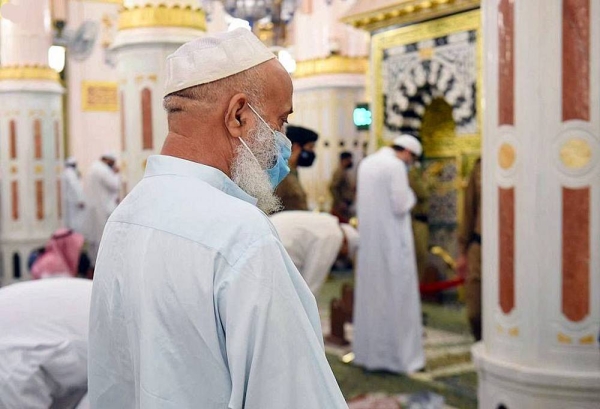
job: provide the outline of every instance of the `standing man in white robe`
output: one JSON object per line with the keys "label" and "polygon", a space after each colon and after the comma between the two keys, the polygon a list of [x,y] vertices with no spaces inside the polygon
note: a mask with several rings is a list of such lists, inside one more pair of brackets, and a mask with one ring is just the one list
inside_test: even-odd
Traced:
{"label": "standing man in white robe", "polygon": [[416,204],[416,198],[408,183],[407,168],[422,154],[422,147],[418,140],[410,135],[402,135],[394,140],[392,147],[384,147],[361,162],[358,171],[358,216],[360,239],[357,264],[354,312],[354,343],[355,363],[369,370],[384,370],[397,373],[412,373],[423,368],[425,363],[422,341],[421,311],[415,251],[411,223],[411,208]]}
{"label": "standing man in white robe", "polygon": [[280,207],[273,188],[287,175],[291,142],[280,132],[292,111],[292,83],[289,75],[269,50],[249,30],[240,29],[187,42],[167,59],[164,106],[167,112],[169,132],[160,155],[149,157],[144,178],[125,198],[107,222],[96,265],[91,312],[89,366],[89,397],[92,409],[122,408],[233,409],[327,409],[348,408],[325,357],[319,316],[314,297],[282,245],[266,214]]}
{"label": "standing man in white robe", "polygon": [[112,154],[104,154],[100,159],[92,164],[87,177],[87,194],[89,206],[88,224],[86,233],[89,245],[89,256],[93,266],[97,257],[100,242],[106,222],[111,214],[116,208],[118,204],[120,184],[120,178],[116,164],[116,155]]}
{"label": "standing man in white robe", "polygon": [[271,216],[271,220],[277,231],[281,241],[292,260],[312,292],[316,297],[333,265],[338,257],[348,257],[352,259],[358,244],[358,232],[348,224],[340,224],[338,218],[330,214],[307,211],[284,211]]}
{"label": "standing man in white robe", "polygon": [[63,225],[67,228],[81,234],[84,234],[86,211],[86,201],[82,183],[75,158],[69,157],[65,162],[65,167],[61,176],[62,198],[63,220]]}

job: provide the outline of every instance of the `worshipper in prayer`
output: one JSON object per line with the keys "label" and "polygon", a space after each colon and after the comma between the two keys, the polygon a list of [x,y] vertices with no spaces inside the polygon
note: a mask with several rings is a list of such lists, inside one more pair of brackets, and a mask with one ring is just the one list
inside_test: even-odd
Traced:
{"label": "worshipper in prayer", "polygon": [[82,234],[84,233],[86,212],[85,205],[86,201],[80,175],[77,168],[77,162],[74,157],[69,157],[65,162],[65,167],[61,176],[61,190],[63,217],[63,225],[69,229]]}
{"label": "worshipper in prayer", "polygon": [[463,222],[460,228],[459,241],[459,249],[460,255],[457,261],[457,269],[460,274],[465,277],[465,300],[467,315],[471,328],[472,333],[476,341],[480,341],[482,337],[481,285],[481,160],[478,158],[471,173],[465,195]]}
{"label": "worshipper in prayer", "polygon": [[84,271],[80,271],[80,264],[82,257],[82,250],[84,242],[84,236],[78,233],[64,228],[56,231],[52,236],[45,248],[43,253],[35,261],[32,265],[31,270],[32,276],[36,279],[60,277],[60,276],[75,277],[80,273],[84,273]]}
{"label": "worshipper in prayer", "polygon": [[49,280],[28,281],[9,285],[0,289],[0,409],[71,409],[76,407],[87,391],[87,363],[89,308],[93,281],[79,278],[57,278]]}
{"label": "worshipper in prayer", "polygon": [[280,240],[312,292],[316,297],[333,265],[338,257],[353,258],[358,244],[358,232],[348,224],[340,224],[337,218],[329,214],[306,211],[291,211],[287,212],[281,212],[271,216],[271,220],[279,235]]}
{"label": "worshipper in prayer", "polygon": [[421,143],[412,135],[401,135],[394,140],[392,147],[385,147],[364,159],[359,166],[357,198],[360,239],[357,262],[354,308],[354,343],[355,363],[369,370],[384,370],[397,373],[412,373],[423,368],[425,363],[422,340],[421,310],[410,212],[416,201],[414,192],[410,189],[407,175],[408,169],[422,153]]}
{"label": "worshipper in prayer", "polygon": [[105,225],[110,215],[114,211],[118,204],[120,184],[120,178],[116,164],[116,155],[112,154],[104,154],[99,160],[94,162],[91,167],[87,179],[87,188],[89,201],[89,207],[88,224],[86,233],[89,246],[89,254],[93,265],[97,257],[99,245]]}
{"label": "worshipper in prayer", "polygon": [[353,215],[351,209],[355,199],[355,187],[352,181],[349,173],[353,166],[353,158],[352,153],[345,151],[340,154],[340,164],[334,173],[329,187],[333,200],[331,213],[337,217],[343,223],[347,223]]}
{"label": "worshipper in prayer", "polygon": [[164,106],[167,112],[169,131],[161,154],[148,159],[145,176],[125,198],[109,219],[103,236],[95,272],[90,320],[89,397],[92,409],[122,408],[285,409],[347,408],[325,356],[319,314],[313,295],[285,250],[266,214],[280,207],[273,190],[289,171],[290,141],[280,132],[292,111],[292,83],[288,73],[264,44],[247,29],[239,29],[201,38],[185,44],[167,58]]}
{"label": "worshipper in prayer", "polygon": [[286,134],[288,138],[292,143],[292,149],[288,164],[290,168],[290,173],[281,183],[277,188],[275,192],[276,196],[280,198],[284,210],[308,210],[307,195],[299,180],[297,167],[311,167],[316,157],[314,150],[315,144],[318,139],[318,134],[310,129],[291,125],[286,127]]}

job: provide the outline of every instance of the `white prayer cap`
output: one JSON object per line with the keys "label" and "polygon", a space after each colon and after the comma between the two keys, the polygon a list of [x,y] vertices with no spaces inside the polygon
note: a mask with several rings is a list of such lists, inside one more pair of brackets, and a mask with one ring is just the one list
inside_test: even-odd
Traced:
{"label": "white prayer cap", "polygon": [[359,234],[357,230],[348,224],[344,223],[341,223],[340,226],[343,232],[347,242],[348,246],[348,257],[352,259],[358,247],[359,241]]}
{"label": "white prayer cap", "polygon": [[393,146],[401,147],[411,152],[417,156],[421,156],[422,152],[422,146],[416,137],[408,134],[404,134],[394,139]]}
{"label": "white prayer cap", "polygon": [[105,159],[115,161],[116,163],[117,159],[117,155],[116,154],[111,152],[107,152],[101,156],[101,159]]}
{"label": "white prayer cap", "polygon": [[244,71],[276,57],[250,30],[239,28],[232,31],[217,34],[193,40],[183,45],[167,58],[167,65],[166,80],[164,96],[190,87],[219,80]]}
{"label": "white prayer cap", "polygon": [[70,166],[75,166],[77,163],[77,161],[72,155],[65,160],[65,165]]}

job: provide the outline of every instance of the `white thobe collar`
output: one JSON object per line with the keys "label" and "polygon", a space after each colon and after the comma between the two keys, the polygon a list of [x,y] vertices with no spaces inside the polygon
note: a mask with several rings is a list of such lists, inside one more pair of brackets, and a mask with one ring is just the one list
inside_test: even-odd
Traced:
{"label": "white thobe collar", "polygon": [[255,206],[258,200],[245,192],[221,171],[215,168],[183,159],[175,157],[163,155],[153,155],[148,158],[144,178],[162,175],[172,175],[195,178],[203,181],[231,196],[238,198]]}

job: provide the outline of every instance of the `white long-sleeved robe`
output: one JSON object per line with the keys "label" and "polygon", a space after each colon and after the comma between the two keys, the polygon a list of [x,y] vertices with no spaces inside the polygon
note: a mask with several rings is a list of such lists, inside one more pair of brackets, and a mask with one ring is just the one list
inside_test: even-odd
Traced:
{"label": "white long-sleeved robe", "polygon": [[285,211],[274,214],[270,217],[279,235],[281,241],[294,263],[307,283],[313,294],[317,295],[338,255],[343,241],[343,234],[337,218],[329,214],[306,211]]}
{"label": "white long-sleeved robe", "polygon": [[13,284],[0,289],[0,409],[46,409],[50,408],[73,409],[87,391],[87,345],[89,310],[92,288],[92,282],[86,279],[68,278],[52,278],[52,279],[29,281]]}
{"label": "white long-sleeved robe", "polygon": [[410,211],[416,201],[414,193],[409,186],[406,167],[391,148],[385,147],[361,161],[358,171],[358,215],[360,238],[357,263],[354,311],[354,338],[353,347],[357,364],[373,370],[387,370],[400,373],[411,373],[423,367],[425,363],[422,342],[421,309]]}
{"label": "white long-sleeved robe", "polygon": [[245,193],[218,169],[167,156],[150,156],[144,179],[129,193],[108,221],[101,244],[95,273],[91,312],[89,364],[89,399],[93,409],[120,408],[167,409],[200,408],[204,409],[347,408],[345,402],[325,357],[319,317],[314,297],[286,252],[267,216],[255,206],[256,200]]}
{"label": "white long-sleeved robe", "polygon": [[109,217],[117,206],[120,186],[120,176],[111,169],[108,165],[101,161],[95,161],[91,167],[87,179],[88,214],[86,231],[85,235],[89,243],[89,255],[93,265],[96,259],[99,245],[105,225]]}
{"label": "white long-sleeved robe", "polygon": [[86,200],[83,188],[82,182],[79,177],[76,170],[72,167],[65,167],[61,176],[62,198],[63,220],[63,225],[68,228],[81,234],[85,234],[86,212],[85,208],[80,207],[80,204],[86,204]]}

